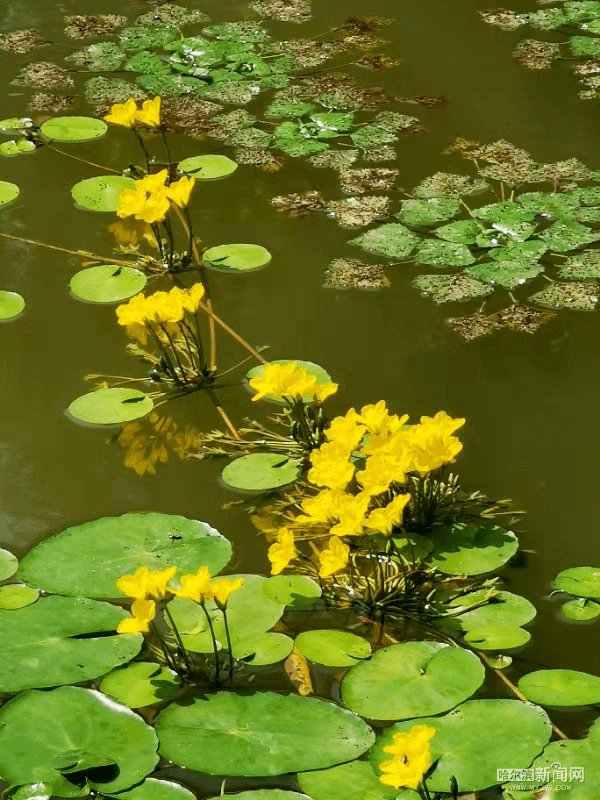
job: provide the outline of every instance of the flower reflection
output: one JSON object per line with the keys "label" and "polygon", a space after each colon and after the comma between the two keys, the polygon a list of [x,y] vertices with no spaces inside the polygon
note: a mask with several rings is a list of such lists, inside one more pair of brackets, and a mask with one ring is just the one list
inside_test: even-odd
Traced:
{"label": "flower reflection", "polygon": [[157,474],[157,465],[166,463],[172,454],[182,460],[186,458],[188,453],[199,447],[201,439],[201,433],[191,426],[179,427],[171,417],[162,416],[155,412],[140,420],[136,420],[124,425],[118,437],[118,443],[125,449],[124,466],[135,471],[138,475],[151,474]]}

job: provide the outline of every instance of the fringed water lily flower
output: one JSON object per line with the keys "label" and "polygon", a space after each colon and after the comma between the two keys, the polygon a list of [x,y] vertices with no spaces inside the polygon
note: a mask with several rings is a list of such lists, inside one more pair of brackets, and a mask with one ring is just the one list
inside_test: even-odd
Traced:
{"label": "fringed water lily flower", "polygon": [[143,102],[141,110],[137,111],[135,120],[149,127],[159,127],[161,123],[160,117],[161,101],[160,96],[156,96],[151,100],[147,100]]}
{"label": "fringed water lily flower", "polygon": [[380,768],[383,773],[380,778],[381,783],[391,786],[397,789],[404,788],[418,789],[421,784],[425,775],[432,764],[429,742],[436,733],[436,729],[426,725],[416,725],[406,733],[395,733],[393,739],[393,744],[384,748],[385,752],[392,754],[393,758],[380,764]]}
{"label": "fringed water lily flower", "polygon": [[285,364],[270,364],[266,365],[262,374],[250,380],[248,385],[257,392],[251,399],[256,401],[268,395],[287,398],[294,400],[300,400],[305,396],[312,396],[319,404],[336,391],[339,385],[331,383],[318,384],[316,377],[308,372],[303,368],[298,366],[297,362],[290,362]]}
{"label": "fringed water lily flower", "polygon": [[289,530],[284,528],[279,531],[277,535],[277,542],[270,546],[268,550],[268,558],[271,563],[273,575],[278,575],[295,559],[298,554],[295,544],[294,534]]}
{"label": "fringed water lily flower", "polygon": [[137,599],[132,603],[132,616],[124,619],[120,622],[117,628],[117,633],[131,633],[133,634],[149,632],[149,627],[156,614],[156,605],[153,600]]}
{"label": "fringed water lily flower", "polygon": [[215,579],[212,583],[212,590],[214,595],[214,599],[217,605],[222,609],[226,607],[229,597],[243,585],[243,578],[229,579],[223,577]]}
{"label": "fringed water lily flower", "polygon": [[104,118],[106,122],[124,127],[133,128],[138,122],[150,127],[160,127],[160,116],[161,98],[158,96],[151,100],[144,101],[141,111],[137,108],[137,104],[134,98],[130,98],[123,103],[118,103],[113,105],[108,113]]}
{"label": "fringed water lily flower", "polygon": [[153,571],[145,567],[141,567],[132,575],[125,575],[119,578],[116,582],[117,588],[124,594],[137,600],[145,600],[150,597],[159,600],[166,596],[169,582],[176,572],[176,567],[172,566],[162,570]]}
{"label": "fringed water lily flower", "polygon": [[200,604],[213,599],[214,593],[211,583],[211,576],[207,567],[203,566],[194,574],[190,574],[182,575],[180,579],[180,587],[172,590],[176,596],[190,599],[195,602]]}
{"label": "fringed water lily flower", "polygon": [[336,536],[332,536],[329,542],[329,546],[320,552],[319,556],[320,564],[319,575],[323,578],[329,577],[344,568],[348,564],[350,548],[341,539]]}

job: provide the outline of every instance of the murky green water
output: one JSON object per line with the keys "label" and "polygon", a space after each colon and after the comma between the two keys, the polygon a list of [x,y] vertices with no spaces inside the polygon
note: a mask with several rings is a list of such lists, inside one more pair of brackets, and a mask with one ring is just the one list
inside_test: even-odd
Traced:
{"label": "murky green water", "polygon": [[[600,431],[596,402],[600,377],[600,316],[590,313],[564,312],[533,336],[508,332],[468,343],[458,338],[445,324],[446,317],[461,310],[432,305],[409,286],[415,270],[408,266],[389,267],[392,289],[376,293],[322,289],[322,271],[339,254],[351,254],[347,233],[324,215],[292,220],[277,213],[268,202],[273,195],[314,188],[315,170],[292,158],[281,171],[271,176],[243,166],[227,181],[204,184],[194,195],[192,210],[206,246],[230,240],[263,243],[274,255],[270,268],[244,276],[210,274],[215,305],[253,344],[270,344],[269,357],[303,358],[322,364],[341,385],[330,413],[385,398],[392,410],[416,416],[441,409],[468,419],[459,466],[464,485],[496,497],[510,497],[526,511],[523,565],[506,570],[507,587],[530,598],[539,608],[532,641],[522,655],[545,665],[592,671],[597,669],[597,632],[558,620],[558,605],[546,599],[551,579],[564,567],[597,563],[600,510],[596,481]],[[2,287],[23,293],[29,303],[24,318],[0,328],[3,355],[0,412],[3,421],[0,544],[20,555],[46,536],[84,520],[131,511],[154,510],[207,520],[235,542],[234,572],[266,569],[265,547],[242,510],[222,510],[235,496],[216,484],[220,464],[172,459],[154,475],[139,476],[123,467],[123,449],[106,433],[75,426],[63,413],[69,402],[84,391],[83,376],[88,373],[129,374],[136,370],[114,318],[114,308],[81,304],[69,296],[68,279],[80,267],[76,258],[3,240],[0,244]],[[381,75],[360,71],[360,79],[402,95],[445,95],[447,106],[417,112],[430,131],[400,140],[400,182],[407,187],[437,170],[461,171],[460,161],[441,153],[457,135],[485,142],[504,137],[546,162],[575,156],[593,167],[599,167],[597,106],[578,100],[569,71],[527,72],[510,59],[511,48],[521,36],[486,27],[476,12],[489,6],[484,0],[471,0],[459,5],[433,0],[411,5],[375,0],[327,0],[301,32],[318,32],[360,12],[397,18],[397,24],[386,32],[390,51],[404,59],[399,69]],[[74,208],[68,191],[75,181],[101,172],[46,150],[28,158],[1,161],[0,177],[22,186],[21,198],[2,214],[2,231],[67,246],[110,254],[113,240],[97,216]],[[32,27],[58,37],[64,13],[141,13],[144,4],[116,0],[50,3],[5,1],[0,10],[0,29]],[[127,132],[113,132],[110,138],[78,146],[77,155],[115,166],[133,159],[134,149]],[[209,401],[198,393],[169,406],[176,420],[207,430],[220,424]],[[22,57],[1,53],[4,117],[22,114],[30,93],[8,83]],[[245,3],[208,0],[187,5],[204,9],[215,20],[241,17]],[[236,421],[249,411],[246,391],[234,386],[220,391],[223,404]],[[581,735],[590,719],[585,713],[553,716],[573,736]],[[199,153],[213,145],[180,138],[173,143],[175,157]],[[319,187],[327,197],[339,193],[335,181],[318,172]],[[223,364],[239,357],[226,339],[219,344]],[[521,0],[512,7],[525,10],[532,4]],[[40,58],[57,58],[50,46]]]}

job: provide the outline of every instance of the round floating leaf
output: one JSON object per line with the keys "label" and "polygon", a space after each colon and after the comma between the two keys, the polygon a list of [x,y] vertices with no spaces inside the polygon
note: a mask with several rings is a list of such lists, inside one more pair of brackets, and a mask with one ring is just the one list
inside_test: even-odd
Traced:
{"label": "round floating leaf", "polygon": [[455,523],[436,530],[434,538],[434,551],[429,563],[444,574],[475,575],[489,572],[497,569],[507,562],[518,551],[518,540],[514,533],[497,526],[483,526],[467,523]]}
{"label": "round floating leaf", "polygon": [[[600,760],[598,751],[592,746],[590,738],[582,740],[568,740],[551,742],[531,765],[534,770],[549,770],[551,781],[547,789],[533,793],[524,800],[534,800],[539,797],[543,800],[558,800],[558,798],[567,798],[567,800],[597,800],[600,783]],[[565,769],[568,777],[572,770],[582,771],[584,778],[582,782],[576,781],[563,782],[552,779],[557,765]],[[540,783],[530,784],[524,783],[523,786],[531,786],[531,790],[538,789]]]}
{"label": "round floating leaf", "polygon": [[38,599],[39,593],[36,589],[20,583],[10,584],[0,587],[0,609],[11,610],[19,609],[32,604]]}
{"label": "round floating leaf", "polygon": [[[530,601],[523,597],[506,591],[497,592],[490,597],[489,590],[482,589],[457,598],[448,604],[451,609],[456,610],[461,607],[466,607],[466,611],[453,619],[457,620],[464,630],[498,624],[505,624],[515,626],[522,626],[533,620],[537,612],[535,607]],[[481,603],[486,603],[475,608],[471,608]]]}
{"label": "round floating leaf", "polygon": [[312,800],[338,800],[342,798],[346,800],[419,800],[419,795],[413,790],[399,790],[381,783],[369,761],[354,761],[325,770],[301,773],[296,776],[301,789],[309,793]]}
{"label": "round floating leaf", "polygon": [[352,666],[371,655],[371,644],[364,638],[342,630],[325,630],[312,630],[303,632],[298,635],[295,642],[297,649],[310,661],[332,667],[339,667]]}
{"label": "round floating leaf", "polygon": [[7,118],[0,121],[0,133],[8,134],[21,133],[30,129],[33,127],[33,121],[29,118],[19,118],[15,117],[13,118]]}
{"label": "round floating leaf", "polygon": [[11,577],[16,573],[18,566],[18,560],[16,556],[10,552],[4,549],[0,549],[0,581],[3,581]]}
{"label": "round floating leaf", "polygon": [[263,585],[263,593],[270,599],[277,603],[295,608],[302,608],[314,605],[315,601],[321,596],[321,588],[317,583],[307,576],[301,575],[286,574],[269,577]]}
{"label": "round floating leaf", "polygon": [[87,141],[99,138],[105,134],[108,128],[107,124],[103,121],[98,119],[88,117],[76,116],[64,116],[54,118],[47,121],[41,126],[41,131],[44,136],[51,140],[65,142],[74,142]]}
{"label": "round floating leaf", "polygon": [[[270,362],[272,364],[278,364],[282,365],[294,362],[296,365],[315,377],[317,383],[322,384],[331,382],[331,377],[327,371],[322,367],[312,362],[295,359],[277,359]],[[246,380],[249,381],[253,378],[264,375],[265,365],[260,364],[246,372]],[[273,402],[283,403],[284,401],[282,397],[270,394],[265,397]],[[309,402],[313,399],[311,395],[303,395],[304,402]]]}
{"label": "round floating leaf", "polygon": [[19,316],[25,308],[25,300],[21,295],[15,292],[0,290],[0,320],[5,320],[12,319]]}
{"label": "round floating leaf", "polygon": [[364,721],[350,712],[316,698],[265,692],[243,695],[230,692],[219,692],[196,699],[184,705],[172,704],[157,717],[156,728],[159,736],[161,755],[176,764],[208,774],[251,777],[277,775],[311,769],[321,769],[356,759],[371,746],[374,740],[373,731]]}
{"label": "round floating leaf", "polygon": [[172,670],[155,663],[147,662],[136,662],[114,670],[104,677],[100,684],[100,690],[129,708],[139,708],[171,699],[181,690],[182,684],[176,673]]}
{"label": "round floating leaf", "polygon": [[85,423],[96,425],[112,425],[130,421],[144,416],[153,410],[153,401],[149,396],[139,390],[119,387],[96,390],[79,397],[69,405],[68,411],[75,419]]}
{"label": "round floating leaf", "polygon": [[235,658],[243,660],[251,666],[269,665],[282,661],[287,658],[292,650],[294,643],[290,637],[280,633],[263,633],[250,637],[240,638],[231,646]]}
{"label": "round floating leaf", "polygon": [[0,646],[3,656],[0,666],[0,692],[15,692],[34,687],[47,687],[70,683],[78,683],[96,678],[122,663],[130,661],[141,649],[142,635],[116,635],[116,627],[126,614],[121,608],[79,597],[43,597],[33,604],[16,610],[0,610]]}
{"label": "round floating leaf", "polygon": [[0,207],[5,206],[13,202],[20,194],[20,189],[16,184],[5,181],[0,181]]}
{"label": "round floating leaf", "polygon": [[582,672],[564,669],[550,669],[536,671],[523,676],[519,682],[518,686],[520,690],[527,699],[545,706],[564,707],[571,707],[596,704],[600,703],[600,677]]}
{"label": "round floating leaf", "polygon": [[[241,800],[312,800],[305,795],[295,792],[277,789],[260,789],[242,792],[234,794],[228,794],[227,797]],[[208,800],[221,800],[222,796],[210,798]]]}
{"label": "round floating leaf", "polygon": [[233,489],[247,491],[269,491],[289,484],[296,480],[301,474],[301,469],[298,462],[280,453],[252,453],[236,459],[225,467],[221,475],[224,482]]}
{"label": "round floating leaf", "polygon": [[11,140],[0,144],[0,155],[7,157],[11,157],[34,152],[37,148],[35,144],[27,139],[19,139],[15,140]]}
{"label": "round floating leaf", "polygon": [[[96,691],[73,687],[62,687],[49,691],[29,690],[6,703],[0,711],[0,776],[10,785],[40,782],[48,784],[54,797],[86,797],[92,789],[104,793],[119,792],[138,783],[153,770],[158,760],[156,733],[138,715]],[[113,767],[114,777],[97,783],[94,779],[94,767]],[[87,782],[82,786],[68,780],[68,775],[75,772],[86,773]]]}
{"label": "round floating leaf", "polygon": [[482,684],[484,677],[484,667],[476,655],[460,648],[436,642],[425,641],[421,642],[406,642],[378,650],[370,660],[362,662],[350,669],[342,682],[342,700],[348,707],[366,717],[381,720],[392,720],[439,714],[447,711],[470,697]]}
{"label": "round floating leaf", "polygon": [[20,577],[29,584],[57,594],[103,598],[123,598],[115,585],[116,579],[125,574],[133,574],[141,565],[153,569],[164,569],[171,565],[177,566],[179,574],[194,572],[201,566],[206,565],[213,576],[227,564],[231,555],[231,544],[206,523],[176,515],[156,513],[130,513],[115,517],[106,517],[69,528],[41,542],[26,555],[20,565]]}
{"label": "round floating leaf", "polygon": [[466,641],[478,650],[492,650],[511,649],[520,647],[528,642],[531,637],[530,633],[526,630],[520,627],[514,625],[501,623],[493,623],[483,626],[470,628],[464,637]]}
{"label": "round floating leaf", "polygon": [[231,159],[223,155],[213,154],[207,154],[184,159],[178,165],[178,169],[182,172],[192,176],[197,180],[213,180],[226,177],[236,171],[238,164]]}
{"label": "round floating leaf", "polygon": [[437,732],[429,743],[435,767],[427,779],[427,785],[431,792],[451,792],[451,781],[454,776],[462,793],[482,790],[497,784],[498,764],[519,764],[526,768],[550,739],[552,728],[548,716],[541,708],[515,700],[484,699],[468,701],[443,717],[417,719],[402,722],[387,729],[378,739],[370,754],[372,766],[379,774],[379,764],[390,757],[383,749],[392,743],[393,735],[398,732],[408,732],[414,725],[422,724],[435,728]]}
{"label": "round floating leaf", "polygon": [[574,567],[562,571],[554,581],[554,588],[579,597],[592,598],[600,598],[600,568],[594,567]]}
{"label": "round floating leaf", "polygon": [[146,277],[140,270],[130,267],[115,265],[101,265],[84,269],[78,272],[71,278],[70,289],[76,297],[87,302],[100,303],[112,303],[121,301],[131,297],[141,291],[146,283]]}
{"label": "round floating leaf", "polygon": [[600,604],[589,599],[583,598],[578,598],[564,603],[561,608],[561,612],[564,617],[573,621],[591,621],[600,616]]}
{"label": "round floating leaf", "polygon": [[118,796],[119,800],[195,800],[195,795],[189,790],[175,782],[162,779],[150,778],[146,778],[141,784],[133,788],[123,792],[119,792]]}
{"label": "round floating leaf", "polygon": [[116,212],[120,193],[125,189],[131,189],[134,185],[133,179],[117,175],[107,175],[94,177],[80,181],[72,187],[71,194],[75,203],[83,209],[100,212]]}
{"label": "round floating leaf", "polygon": [[226,244],[210,248],[203,253],[203,261],[210,267],[223,271],[231,271],[235,272],[256,270],[265,267],[271,260],[271,254],[263,246],[252,244]]}

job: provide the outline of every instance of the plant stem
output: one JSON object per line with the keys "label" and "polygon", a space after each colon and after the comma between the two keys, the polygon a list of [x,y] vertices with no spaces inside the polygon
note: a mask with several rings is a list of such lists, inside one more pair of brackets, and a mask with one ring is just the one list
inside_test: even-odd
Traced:
{"label": "plant stem", "polygon": [[73,250],[50,244],[2,232],[0,232],[0,237],[6,238],[28,244],[53,250],[80,257],[89,258],[93,260],[108,264],[114,264],[132,267],[135,267],[137,262],[127,261],[111,258],[106,258],[84,250]]}
{"label": "plant stem", "polygon": [[167,604],[165,607],[165,612],[169,621],[171,627],[173,631],[177,642],[182,652],[183,657],[189,674],[191,675],[192,670],[190,661],[189,656],[181,638],[180,634],[170,611]]}
{"label": "plant stem", "polygon": [[204,600],[200,604],[206,617],[208,623],[213,645],[213,650],[215,662],[215,685],[218,689],[220,682],[220,668],[218,652],[217,641],[212,620],[205,605]]}
{"label": "plant stem", "polygon": [[229,679],[230,685],[233,681],[233,657],[231,641],[230,632],[227,616],[226,609],[225,605],[220,607],[223,613],[224,625],[226,636],[229,655]]}

